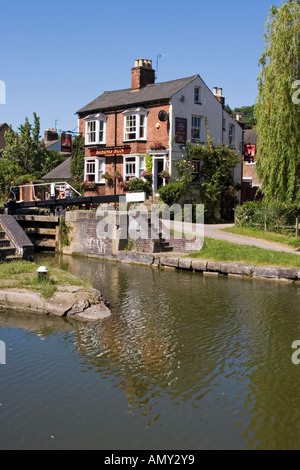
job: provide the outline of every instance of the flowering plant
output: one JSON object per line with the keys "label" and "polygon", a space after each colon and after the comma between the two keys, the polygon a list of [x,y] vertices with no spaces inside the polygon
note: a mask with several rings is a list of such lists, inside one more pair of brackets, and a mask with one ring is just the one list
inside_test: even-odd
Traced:
{"label": "flowering plant", "polygon": [[170,176],[169,172],[168,172],[165,170],[161,172],[160,171],[159,176],[165,179],[170,179],[171,176]]}
{"label": "flowering plant", "polygon": [[113,177],[113,178],[119,181],[123,180],[122,179],[122,175],[118,172],[116,172],[112,175]]}
{"label": "flowering plant", "polygon": [[161,142],[154,142],[153,146],[152,144],[150,148],[152,149],[150,150],[165,150],[166,148],[167,147],[163,146]]}
{"label": "flowering plant", "polygon": [[87,190],[93,190],[97,188],[97,184],[95,182],[89,181],[83,181],[81,184],[82,189]]}
{"label": "flowering plant", "polygon": [[143,178],[147,181],[151,183],[152,183],[152,180],[153,176],[152,172],[148,171],[143,171],[142,176],[141,174],[142,178]]}
{"label": "flowering plant", "polygon": [[102,177],[103,178],[107,180],[111,180],[113,179],[113,175],[110,175],[110,174],[106,172],[106,173],[103,174]]}
{"label": "flowering plant", "polygon": [[124,182],[119,182],[118,186],[119,188],[125,190],[123,191],[129,190],[129,182],[127,181],[122,181]]}
{"label": "flowering plant", "polygon": [[115,179],[119,181],[123,180],[122,179],[122,177],[120,173],[118,172],[116,172],[112,174],[106,173],[103,174],[103,178],[109,181],[111,181]]}

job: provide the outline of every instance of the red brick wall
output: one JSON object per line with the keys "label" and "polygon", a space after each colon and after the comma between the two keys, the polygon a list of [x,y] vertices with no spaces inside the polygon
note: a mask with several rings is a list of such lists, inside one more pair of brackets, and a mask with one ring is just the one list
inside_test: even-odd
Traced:
{"label": "red brick wall", "polygon": [[[160,105],[153,107],[148,107],[149,112],[147,119],[147,142],[140,142],[136,141],[127,143],[131,146],[131,153],[146,153],[155,142],[161,142],[167,149],[169,146],[169,142],[168,121],[164,122],[159,121],[158,114],[160,110],[165,110],[169,115],[170,105]],[[110,147],[115,145],[120,146],[124,145],[124,116],[121,111],[118,110],[116,118],[114,113],[106,113],[107,117],[106,128],[106,146]],[[85,137],[85,121],[82,117],[79,122],[79,132]],[[117,120],[117,142],[115,142],[115,120]],[[90,156],[89,150],[86,148],[86,157]],[[157,123],[159,127],[155,127]]]}
{"label": "red brick wall", "polygon": [[[169,113],[170,109],[170,105],[159,105],[152,107],[146,107],[149,111],[147,119],[147,141],[145,142],[136,141],[130,142],[125,142],[131,147],[130,154],[134,155],[139,154],[147,154],[155,143],[161,143],[165,148],[169,148],[169,142],[168,121],[164,122],[159,121],[158,116],[159,111],[163,110]],[[124,116],[121,111],[116,111],[118,112],[104,113],[107,115],[106,130],[106,147],[122,146],[125,144],[124,140]],[[115,170],[114,163],[114,157],[106,156],[106,172],[112,174],[116,171],[120,173],[123,177],[123,156],[117,156],[117,165]],[[115,189],[114,184],[107,184],[103,185],[99,185],[98,189],[93,194],[89,191],[85,195],[109,195],[115,193]],[[79,131],[85,138],[85,122],[84,118],[80,118],[79,123]],[[85,157],[91,157],[90,148],[86,147],[85,152]],[[116,194],[123,194],[123,190],[119,188],[117,183]],[[117,133],[115,136],[115,130],[117,127]]]}

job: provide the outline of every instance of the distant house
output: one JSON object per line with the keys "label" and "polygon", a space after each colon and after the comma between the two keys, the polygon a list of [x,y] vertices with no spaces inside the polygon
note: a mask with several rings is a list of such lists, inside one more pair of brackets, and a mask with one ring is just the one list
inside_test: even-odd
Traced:
{"label": "distant house", "polygon": [[5,133],[9,128],[8,124],[4,123],[2,124],[0,124],[0,157],[2,156],[2,152],[4,149],[6,145],[5,138]]}
{"label": "distant house", "polygon": [[42,179],[47,182],[70,182],[71,180],[71,157],[68,157],[65,161],[58,166],[43,177]]}
{"label": "distant house", "polygon": [[61,139],[58,138],[58,132],[54,129],[46,129],[44,137],[45,147],[49,150],[55,150],[60,153],[66,156],[66,160],[51,171],[42,178],[45,182],[71,182],[71,155],[70,157],[71,144],[67,146],[65,143],[64,134],[63,134]]}
{"label": "distant house", "polygon": [[56,129],[51,129],[47,128],[45,132],[44,137],[45,146],[47,150],[55,150],[60,153],[64,154],[66,157],[70,155],[72,138],[70,134],[66,133],[62,133],[61,138],[59,138],[58,133]]}
{"label": "distant house", "polygon": [[244,131],[244,146],[243,169],[242,196],[242,200],[243,202],[261,198],[261,194],[259,190],[261,184],[258,178],[256,168],[256,162],[257,140],[257,134],[256,129],[250,129]]}

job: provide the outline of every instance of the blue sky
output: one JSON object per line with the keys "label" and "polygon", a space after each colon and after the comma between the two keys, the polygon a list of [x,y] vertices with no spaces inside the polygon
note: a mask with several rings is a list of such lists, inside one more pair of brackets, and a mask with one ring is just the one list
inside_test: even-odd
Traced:
{"label": "blue sky", "polygon": [[74,130],[77,126],[76,111],[94,99],[104,91],[129,88],[131,81],[131,71],[135,59],[143,58],[152,60],[155,69],[157,56],[161,54],[158,67],[158,82],[199,74],[210,89],[215,86],[222,87],[226,102],[232,107],[254,104],[257,94],[258,61],[263,49],[264,26],[271,4],[280,5],[282,0],[228,0],[205,1],[201,0],[152,0],[147,2],[139,0],[91,0],[87,2],[75,0],[54,0],[50,2],[31,0],[11,0],[0,4],[0,79],[6,83],[6,105],[0,104],[0,123],[5,122],[12,125],[15,130],[24,122],[26,116],[33,122],[33,112],[40,116],[42,136],[46,127],[54,127],[57,119],[57,130]]}

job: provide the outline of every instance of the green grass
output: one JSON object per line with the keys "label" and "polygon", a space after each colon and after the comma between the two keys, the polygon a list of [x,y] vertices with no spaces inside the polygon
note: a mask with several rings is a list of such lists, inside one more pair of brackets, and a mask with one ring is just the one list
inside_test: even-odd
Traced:
{"label": "green grass", "polygon": [[56,292],[59,286],[74,286],[91,287],[88,283],[71,275],[64,271],[49,265],[45,264],[49,273],[47,278],[44,282],[39,282],[37,271],[39,265],[35,263],[23,261],[16,261],[9,263],[4,263],[0,264],[0,288],[12,288],[27,289],[41,293],[44,298],[49,298]]}
{"label": "green grass", "polygon": [[240,262],[245,264],[258,265],[280,266],[285,267],[300,267],[300,256],[292,253],[273,251],[246,245],[240,245],[205,237],[204,245],[201,251],[192,253],[189,257],[206,259],[216,261],[227,261]]}
{"label": "green grass", "polygon": [[285,234],[278,234],[274,232],[267,232],[251,227],[241,227],[233,226],[235,227],[230,227],[222,230],[231,233],[245,236],[264,240],[272,242],[280,243],[291,247],[296,248],[300,247],[300,238],[293,235]]}

